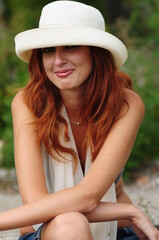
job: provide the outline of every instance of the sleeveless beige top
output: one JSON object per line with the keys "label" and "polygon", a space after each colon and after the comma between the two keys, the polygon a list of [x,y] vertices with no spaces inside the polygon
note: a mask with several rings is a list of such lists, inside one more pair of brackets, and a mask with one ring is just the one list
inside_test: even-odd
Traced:
{"label": "sleeveless beige top", "polygon": [[[76,185],[80,183],[82,179],[87,173],[91,165],[91,153],[89,148],[87,151],[84,176],[83,174],[81,166],[79,159],[75,173],[73,172],[74,168],[71,155],[68,155],[61,153],[61,162],[55,160],[46,152],[44,147],[42,147],[42,157],[44,165],[45,173],[47,187],[49,193],[53,193]],[[90,227],[94,240],[116,240],[117,224],[116,220],[111,222],[90,223]],[[70,141],[65,143],[63,133],[61,130],[60,135],[61,143],[65,146],[73,149],[77,154],[77,150],[74,139],[70,124],[67,113],[63,106],[62,111],[62,116],[66,119],[68,126],[68,130]],[[115,185],[113,184],[103,197],[102,201],[107,202],[116,202]],[[69,161],[64,162],[63,154]],[[40,224],[33,226],[37,230]],[[59,154],[58,157],[59,159]]]}

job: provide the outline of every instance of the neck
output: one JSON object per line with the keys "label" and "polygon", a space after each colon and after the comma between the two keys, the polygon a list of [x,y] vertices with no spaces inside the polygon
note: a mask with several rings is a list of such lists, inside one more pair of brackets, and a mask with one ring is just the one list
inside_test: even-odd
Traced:
{"label": "neck", "polygon": [[68,114],[69,119],[73,122],[80,122],[80,114],[81,108],[83,101],[83,92],[78,92],[80,91],[76,92],[74,91],[70,92],[70,91],[68,92],[64,91],[66,92],[61,92],[61,95],[65,106]]}
{"label": "neck", "polygon": [[83,91],[79,91],[81,92],[77,91],[77,93],[74,89],[71,93],[71,91],[62,91],[61,94],[65,107],[69,110],[71,110],[75,111],[77,109],[81,108],[83,100]]}

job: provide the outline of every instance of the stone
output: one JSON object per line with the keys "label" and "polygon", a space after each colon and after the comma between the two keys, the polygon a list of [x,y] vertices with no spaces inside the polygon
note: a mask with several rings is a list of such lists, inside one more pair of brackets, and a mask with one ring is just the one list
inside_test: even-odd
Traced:
{"label": "stone", "polygon": [[150,181],[149,177],[145,176],[142,176],[136,179],[136,183],[143,185],[148,185]]}

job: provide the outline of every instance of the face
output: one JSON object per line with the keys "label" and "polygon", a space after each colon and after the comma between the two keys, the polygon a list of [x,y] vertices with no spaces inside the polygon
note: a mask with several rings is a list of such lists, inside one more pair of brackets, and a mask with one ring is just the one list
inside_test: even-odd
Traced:
{"label": "face", "polygon": [[45,48],[41,51],[43,51],[42,58],[43,63],[47,76],[54,85],[62,91],[63,90],[70,90],[78,88],[80,88],[83,84],[88,78],[92,70],[92,59],[89,47],[85,46],[62,46],[58,47],[53,47]]}

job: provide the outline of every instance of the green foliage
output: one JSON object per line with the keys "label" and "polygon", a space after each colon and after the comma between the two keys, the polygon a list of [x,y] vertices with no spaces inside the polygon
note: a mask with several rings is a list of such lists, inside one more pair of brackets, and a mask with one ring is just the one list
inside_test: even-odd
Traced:
{"label": "green foliage", "polygon": [[23,63],[16,57],[14,50],[14,37],[15,33],[13,28],[10,27],[9,20],[8,21],[0,25],[0,41],[1,45],[0,52],[0,77],[1,75],[0,82],[0,139],[4,140],[5,144],[3,148],[3,165],[7,167],[14,166],[13,147],[13,136],[12,123],[11,112],[10,108],[12,99],[14,95],[13,89],[21,87],[24,83],[27,77],[27,65]]}
{"label": "green foliage", "polygon": [[159,4],[158,0],[147,0],[141,1],[135,0],[133,6],[131,17],[130,19],[131,31],[135,37],[140,38],[142,41],[145,36],[148,40],[157,41],[155,40],[159,41],[158,27],[159,21]]}
{"label": "green foliage", "polygon": [[12,96],[9,92],[11,91],[8,89],[6,89],[6,95],[4,99],[3,100],[3,114],[1,117],[2,121],[4,122],[6,127],[2,128],[1,135],[1,140],[2,138],[4,142],[4,146],[2,149],[3,163],[3,167],[10,168],[10,167],[14,167],[14,162],[13,137],[13,130],[11,118],[11,114],[10,105],[12,97],[10,96]]}
{"label": "green foliage", "polygon": [[130,56],[124,70],[126,70],[132,78],[134,85],[135,89],[143,99],[145,106],[145,116],[137,137],[133,150],[127,163],[126,168],[127,169],[126,174],[131,173],[133,169],[137,169],[142,167],[142,166],[147,164],[151,161],[159,158],[159,151],[158,147],[159,137],[158,133],[159,129],[159,84],[158,80],[159,76],[157,69],[157,63],[159,54],[159,50],[157,51],[151,48],[147,42],[141,49],[136,47],[129,50],[129,54]]}
{"label": "green foliage", "polygon": [[128,48],[129,52],[129,56],[128,60],[122,69],[130,75],[133,81],[135,90],[139,93],[143,100],[145,105],[145,116],[137,137],[135,144],[129,159],[126,165],[126,170],[123,176],[127,179],[133,170],[141,168],[144,166],[148,165],[151,161],[159,158],[159,151],[158,147],[159,137],[158,133],[159,129],[159,80],[158,66],[159,58],[159,50],[158,46],[159,40],[158,28],[159,14],[158,16],[159,8],[159,4],[158,0],[154,0],[152,1],[148,0],[142,1],[134,0],[131,9],[130,19],[117,18],[115,23],[111,27],[114,33],[115,34],[124,41]]}

